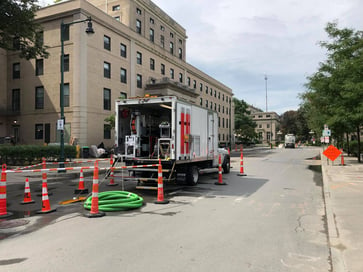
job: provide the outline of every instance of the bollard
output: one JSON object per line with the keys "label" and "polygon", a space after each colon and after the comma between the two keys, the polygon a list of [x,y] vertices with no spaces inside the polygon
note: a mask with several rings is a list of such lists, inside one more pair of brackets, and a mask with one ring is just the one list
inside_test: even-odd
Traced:
{"label": "bollard", "polygon": [[98,202],[99,182],[99,174],[98,163],[97,160],[94,164],[93,186],[92,189],[92,197],[91,208],[90,213],[85,214],[86,217],[90,218],[101,217],[105,215],[105,213],[101,211],[99,211]]}
{"label": "bollard", "polygon": [[168,204],[169,202],[169,201],[164,199],[163,181],[162,171],[162,167],[160,158],[159,157],[158,174],[158,184],[157,197],[157,201],[153,202],[156,204]]}
{"label": "bollard", "polygon": [[223,183],[222,176],[222,169],[221,158],[221,154],[219,154],[219,158],[218,171],[218,182],[215,183],[215,185],[227,185],[224,181]]}
{"label": "bollard", "polygon": [[240,173],[236,175],[240,176],[244,176],[248,175],[244,173],[243,158],[243,150],[241,151],[240,162]]}
{"label": "bollard", "polygon": [[12,214],[11,212],[7,212],[7,206],[6,183],[6,164],[3,164],[2,166],[2,170],[0,184],[0,218],[5,218],[11,216]]}
{"label": "bollard", "polygon": [[20,203],[23,204],[28,204],[33,203],[36,201],[32,200],[31,195],[29,181],[28,177],[27,179],[26,177],[25,184],[24,197],[22,202]]}

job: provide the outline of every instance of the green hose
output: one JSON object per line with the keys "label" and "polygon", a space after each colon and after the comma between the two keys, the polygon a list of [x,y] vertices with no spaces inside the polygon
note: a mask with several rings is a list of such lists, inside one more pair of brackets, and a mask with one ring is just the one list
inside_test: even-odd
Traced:
{"label": "green hose", "polygon": [[[107,192],[102,192],[98,194],[98,209],[101,211],[120,211],[138,208],[143,205],[143,198],[134,193],[123,191],[105,191]],[[89,196],[84,203],[84,208],[90,210],[91,208],[92,196]]]}

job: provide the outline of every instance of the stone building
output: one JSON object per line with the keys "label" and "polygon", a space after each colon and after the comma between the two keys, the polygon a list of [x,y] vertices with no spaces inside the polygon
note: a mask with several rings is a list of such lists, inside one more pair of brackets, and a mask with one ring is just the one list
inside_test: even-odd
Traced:
{"label": "stone building", "polygon": [[[229,143],[234,130],[232,92],[230,88],[186,62],[186,30],[151,1],[147,0],[69,0],[42,8],[37,13],[36,20],[43,26],[42,38],[50,54],[49,58],[28,60],[20,59],[17,52],[0,50],[0,65],[4,68],[0,72],[0,137],[13,136],[16,142],[22,144],[33,144],[56,143],[60,141],[60,132],[57,128],[57,122],[60,118],[61,46],[61,23],[66,24],[64,34],[64,90],[65,142],[70,144],[89,145],[103,143],[110,148],[114,142],[114,136],[105,119],[114,113],[114,101],[120,97],[144,96],[150,92],[157,93],[170,93],[180,96],[185,96],[198,105],[217,111],[219,115],[219,143]],[[85,33],[89,22],[77,22],[91,18],[94,33]]]}
{"label": "stone building", "polygon": [[258,138],[260,142],[265,143],[271,143],[275,144],[276,142],[280,141],[278,133],[279,129],[280,119],[279,115],[275,112],[264,112],[260,109],[257,108],[250,105],[248,109],[253,120],[257,125],[255,129]]}

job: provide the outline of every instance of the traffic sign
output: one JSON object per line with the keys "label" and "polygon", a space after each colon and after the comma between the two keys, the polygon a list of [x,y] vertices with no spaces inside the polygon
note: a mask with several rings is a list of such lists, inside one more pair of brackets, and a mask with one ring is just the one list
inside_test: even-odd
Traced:
{"label": "traffic sign", "polygon": [[342,152],[334,146],[332,145],[330,145],[323,153],[326,157],[332,161],[336,160],[336,158],[338,158],[340,156]]}

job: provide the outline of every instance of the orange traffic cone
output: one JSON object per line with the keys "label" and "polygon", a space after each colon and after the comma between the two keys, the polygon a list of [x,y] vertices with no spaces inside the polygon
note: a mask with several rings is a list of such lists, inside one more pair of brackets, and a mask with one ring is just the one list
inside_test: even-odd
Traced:
{"label": "orange traffic cone", "polygon": [[158,188],[157,201],[153,202],[156,204],[165,204],[169,203],[169,201],[164,199],[163,181],[162,171],[162,167],[160,158],[159,157],[158,174]]}
{"label": "orange traffic cone", "polygon": [[243,150],[241,151],[240,162],[240,173],[236,175],[240,176],[244,176],[248,175],[244,173],[243,160]]}
{"label": "orange traffic cone", "polygon": [[341,166],[345,166],[344,157],[343,153],[343,149],[341,149]]}
{"label": "orange traffic cone", "polygon": [[8,212],[7,211],[6,186],[6,166],[4,163],[2,166],[1,180],[0,183],[0,218],[4,218],[8,217],[12,215],[12,213]]}
{"label": "orange traffic cone", "polygon": [[106,185],[109,186],[115,186],[119,184],[117,183],[115,183],[114,180],[114,170],[113,163],[114,163],[113,159],[113,155],[111,155],[110,162],[110,180],[108,184]]}
{"label": "orange traffic cone", "polygon": [[55,209],[51,209],[50,203],[49,200],[47,184],[47,180],[46,173],[43,173],[42,192],[42,207],[41,211],[37,211],[37,213],[43,214],[46,213],[50,213],[56,211],[56,207]]}
{"label": "orange traffic cone", "polygon": [[83,170],[81,167],[80,173],[80,177],[78,187],[78,189],[75,189],[74,194],[86,194],[88,193],[88,189],[85,188],[84,179]]}
{"label": "orange traffic cone", "polygon": [[30,179],[26,178],[25,183],[24,198],[22,202],[21,203],[21,204],[25,204],[34,203],[35,201],[31,199],[31,194],[30,189],[29,180]]}
{"label": "orange traffic cone", "polygon": [[105,213],[101,211],[99,211],[98,202],[99,182],[99,175],[98,162],[96,161],[94,165],[93,185],[92,190],[92,195],[91,208],[90,213],[85,214],[85,216],[90,218],[97,217],[101,217],[105,215]]}
{"label": "orange traffic cone", "polygon": [[224,181],[223,183],[222,176],[222,169],[221,158],[221,154],[219,154],[219,158],[218,171],[218,182],[215,182],[215,185],[227,185]]}

